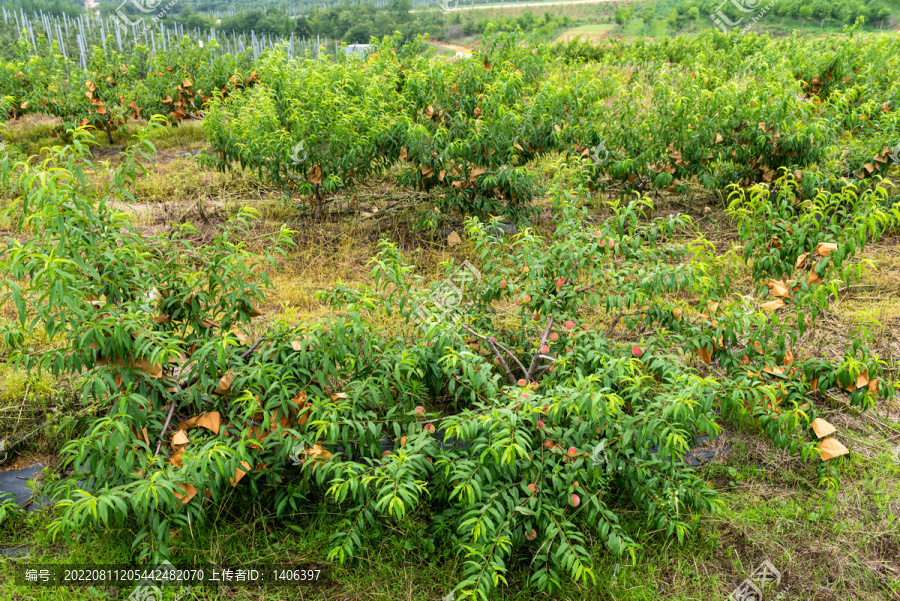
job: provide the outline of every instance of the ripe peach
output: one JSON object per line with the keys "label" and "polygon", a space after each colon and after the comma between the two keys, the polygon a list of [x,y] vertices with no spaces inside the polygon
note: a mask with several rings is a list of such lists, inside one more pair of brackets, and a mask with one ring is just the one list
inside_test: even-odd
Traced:
{"label": "ripe peach", "polygon": [[534,483],[530,483],[527,487],[528,489],[531,493],[535,493],[537,491],[537,487],[536,486]]}
{"label": "ripe peach", "polygon": [[570,447],[567,452],[568,456],[573,458],[577,456],[578,452],[577,448],[573,447]]}
{"label": "ripe peach", "polygon": [[549,354],[550,350],[549,346],[545,345],[541,347],[540,348],[540,352],[545,355]]}
{"label": "ripe peach", "polygon": [[531,299],[530,295],[526,294],[522,297],[521,305],[526,305],[530,303]]}
{"label": "ripe peach", "polygon": [[519,387],[524,387],[527,385],[527,381],[524,379],[519,379],[517,383]]}
{"label": "ripe peach", "polygon": [[499,283],[499,288],[501,289],[505,289],[508,285],[507,281],[505,280],[501,280]]}
{"label": "ripe peach", "polygon": [[529,267],[525,266],[522,269],[522,273],[524,274],[528,274],[530,270]]}
{"label": "ripe peach", "polygon": [[539,420],[538,420],[536,425],[538,429],[543,429],[545,426],[544,422]]}
{"label": "ripe peach", "polygon": [[570,330],[575,327],[575,325],[574,321],[569,320],[565,322],[565,326],[567,330]]}
{"label": "ripe peach", "polygon": [[408,439],[408,436],[405,435],[401,437],[400,441],[400,445],[401,447],[405,446],[406,443]]}
{"label": "ripe peach", "polygon": [[536,539],[537,534],[535,529],[531,529],[531,533],[530,534],[526,534],[526,539],[530,541]]}
{"label": "ripe peach", "polygon": [[634,346],[632,349],[632,353],[634,357],[639,358],[643,355],[643,351],[641,347],[639,346]]}
{"label": "ripe peach", "polygon": [[424,416],[425,411],[423,406],[418,406],[414,408],[415,414],[418,417]]}
{"label": "ripe peach", "polygon": [[558,333],[554,332],[550,334],[549,339],[550,341],[554,342],[558,341],[559,337]]}
{"label": "ripe peach", "polygon": [[581,500],[579,496],[578,495],[573,493],[571,496],[571,503],[573,507],[578,507],[576,506],[580,505]]}
{"label": "ripe peach", "polygon": [[382,458],[383,458],[390,454],[390,451],[388,450],[384,450],[382,454]]}
{"label": "ripe peach", "polygon": [[435,426],[432,424],[426,424],[424,428],[425,431],[431,433],[435,432]]}
{"label": "ripe peach", "polygon": [[528,399],[530,398],[530,393],[529,393],[526,392],[522,394],[522,398],[527,400]]}

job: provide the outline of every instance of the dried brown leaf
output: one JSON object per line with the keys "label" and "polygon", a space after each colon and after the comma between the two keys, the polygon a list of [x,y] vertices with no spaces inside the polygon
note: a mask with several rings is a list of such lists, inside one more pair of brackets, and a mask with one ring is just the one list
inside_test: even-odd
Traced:
{"label": "dried brown leaf", "polygon": [[850,451],[845,446],[835,439],[830,437],[827,437],[820,441],[819,446],[820,454],[823,460],[826,461],[846,454]]}
{"label": "dried brown leaf", "polygon": [[810,424],[818,439],[828,436],[836,432],[836,428],[832,424],[821,418],[817,418]]}

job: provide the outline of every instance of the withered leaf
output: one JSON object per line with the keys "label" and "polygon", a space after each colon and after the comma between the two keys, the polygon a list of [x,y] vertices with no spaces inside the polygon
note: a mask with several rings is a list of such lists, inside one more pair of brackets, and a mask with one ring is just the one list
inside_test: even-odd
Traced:
{"label": "withered leaf", "polygon": [[308,178],[311,183],[317,184],[321,184],[322,180],[322,171],[320,165],[316,164],[311,170]]}
{"label": "withered leaf", "polygon": [[246,461],[241,461],[241,466],[245,469],[236,468],[235,474],[234,478],[229,478],[232,487],[236,487],[238,483],[243,477],[246,473],[252,469],[252,466]]}
{"label": "withered leaf", "polygon": [[207,429],[216,434],[219,433],[221,425],[221,414],[217,411],[208,412],[179,423],[178,428],[180,430],[187,430],[194,427],[199,427]]}
{"label": "withered leaf", "polygon": [[190,440],[184,430],[178,429],[173,435],[171,441],[173,451],[178,447],[183,446],[189,444]]}
{"label": "withered leaf", "polygon": [[815,252],[820,255],[825,257],[829,256],[833,252],[837,250],[837,244],[833,243],[820,243],[816,248]]}
{"label": "withered leaf", "polygon": [[836,432],[836,430],[834,426],[822,418],[816,418],[811,424],[811,426],[816,435],[820,439]]}
{"label": "withered leaf", "polygon": [[823,460],[826,461],[846,454],[850,451],[845,446],[835,439],[830,437],[827,437],[820,441],[819,446],[820,454]]}
{"label": "withered leaf", "polygon": [[778,280],[770,279],[767,284],[773,296],[777,297],[786,298],[790,297],[787,286],[783,280]]}
{"label": "withered leaf", "polygon": [[767,315],[779,309],[784,308],[785,304],[783,300],[779,298],[768,302],[761,305],[761,308],[765,311]]}
{"label": "withered leaf", "polygon": [[231,373],[227,373],[221,377],[215,390],[214,391],[215,394],[224,395],[228,394],[233,380],[234,375]]}
{"label": "withered leaf", "polygon": [[173,453],[169,460],[172,465],[179,468],[183,467],[183,461],[182,456],[184,452],[184,447],[178,447]]}
{"label": "withered leaf", "polygon": [[708,365],[711,363],[711,357],[712,357],[710,349],[706,347],[702,347],[696,350],[698,356],[702,361]]}
{"label": "withered leaf", "polygon": [[177,498],[184,504],[188,503],[197,493],[197,489],[193,485],[189,484],[180,484],[180,483],[176,485],[184,490],[184,495],[178,493],[174,493]]}

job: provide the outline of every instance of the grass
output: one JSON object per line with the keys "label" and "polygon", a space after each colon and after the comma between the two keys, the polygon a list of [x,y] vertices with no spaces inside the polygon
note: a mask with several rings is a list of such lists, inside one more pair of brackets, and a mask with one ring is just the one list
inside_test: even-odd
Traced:
{"label": "grass", "polygon": [[[559,596],[536,595],[526,587],[527,569],[513,568],[495,598],[504,601],[531,599],[613,599],[620,601],[724,599],[766,558],[782,573],[782,584],[766,591],[766,599],[831,601],[900,599],[900,451],[900,400],[863,414],[848,409],[842,396],[830,392],[815,399],[824,418],[835,425],[852,454],[841,460],[841,482],[835,491],[818,488],[812,466],[772,447],[765,437],[742,424],[725,421],[723,439],[731,448],[722,461],[699,469],[721,492],[721,507],[718,513],[694,517],[695,530],[682,547],[625,511],[621,515],[642,547],[633,558],[614,559],[594,539],[587,540],[594,556],[596,582],[567,585]],[[295,232],[296,245],[273,278],[275,289],[268,295],[260,330],[270,321],[308,322],[329,312],[315,294],[339,279],[349,286],[370,284],[368,263],[380,236],[389,236],[405,248],[428,280],[440,277],[439,262],[466,257],[466,245],[450,249],[439,236],[418,230],[415,215],[401,214],[375,219],[345,218],[319,224],[299,216],[296,208],[243,172],[225,175],[199,169],[191,158],[177,153],[203,148],[202,131],[194,124],[167,131],[158,141],[160,158],[135,190],[143,227],[160,227],[183,218],[207,228],[244,203],[258,208],[262,215],[261,232],[287,222]],[[321,587],[256,591],[242,586],[217,592],[195,588],[180,599],[274,600],[278,599],[441,600],[458,580],[460,558],[448,554],[422,518],[405,522],[350,564],[329,567],[329,583]],[[328,535],[342,518],[339,507],[311,496],[300,512],[276,519],[268,502],[239,489],[221,509],[216,524],[197,524],[175,532],[173,552],[178,560],[242,566],[253,562],[294,565],[327,563]],[[900,311],[900,243],[887,238],[862,255],[872,264],[865,276],[842,293],[804,348],[805,353],[839,353],[855,326],[872,323],[872,349],[889,359],[896,379],[900,349],[896,326]],[[39,433],[18,446],[3,469],[53,455],[62,442],[54,427],[82,410],[71,384],[7,367],[0,368],[0,439],[10,431]],[[48,509],[0,522],[0,546],[28,545],[33,549],[29,563],[126,564],[132,560],[133,523],[78,540],[52,539],[47,531],[57,513]],[[38,589],[14,585],[14,560],[0,559],[0,600],[45,600],[126,599],[130,589]],[[700,233],[710,239],[721,254],[733,249],[734,231],[719,209],[704,214],[703,207],[690,205]],[[374,179],[357,192],[361,207],[381,203],[388,179]],[[47,130],[44,120],[17,130],[16,139],[37,146]],[[117,160],[108,144],[102,143],[97,153],[106,160]],[[750,282],[745,268],[732,276]],[[536,225],[545,232],[551,225],[546,218]],[[550,201],[541,200],[538,205],[547,215]],[[660,197],[661,210],[673,198]],[[35,344],[49,345],[51,341],[35,338]]]}
{"label": "grass", "polygon": [[563,32],[557,40],[558,42],[562,42],[579,37],[592,41],[598,41],[603,39],[609,35],[609,33],[615,30],[617,26],[614,24],[589,24],[571,28]]}

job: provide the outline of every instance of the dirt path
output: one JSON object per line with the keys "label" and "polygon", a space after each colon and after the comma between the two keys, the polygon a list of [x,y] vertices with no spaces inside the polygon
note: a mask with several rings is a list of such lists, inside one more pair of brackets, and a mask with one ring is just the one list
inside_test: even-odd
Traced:
{"label": "dirt path", "polygon": [[471,56],[471,49],[467,48],[463,46],[450,44],[441,42],[436,42],[431,42],[432,45],[437,46],[451,50],[455,52],[457,57],[463,57],[463,58]]}

